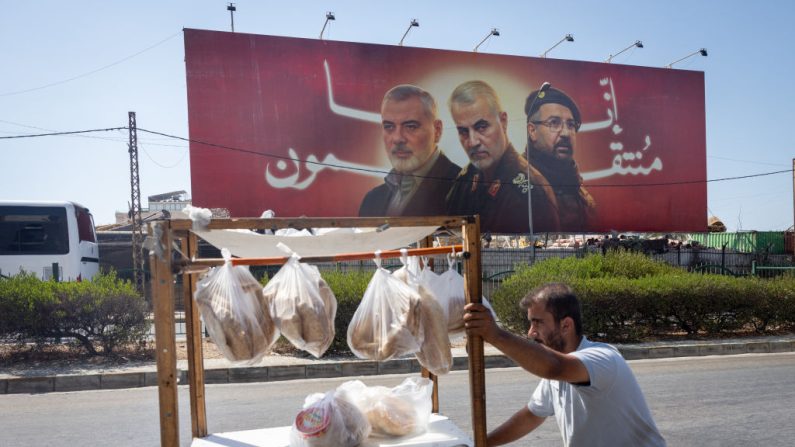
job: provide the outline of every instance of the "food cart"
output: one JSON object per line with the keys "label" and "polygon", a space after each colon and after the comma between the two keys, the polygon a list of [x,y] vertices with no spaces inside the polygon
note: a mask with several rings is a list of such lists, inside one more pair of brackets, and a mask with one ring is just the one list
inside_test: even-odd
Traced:
{"label": "food cart", "polygon": [[[194,230],[194,222],[188,219],[171,219],[152,222],[149,227],[150,243],[151,287],[153,299],[161,441],[162,446],[175,447],[179,445],[178,402],[178,377],[176,352],[174,275],[182,274],[185,312],[188,364],[186,373],[188,378],[193,446],[224,445],[213,442],[213,434],[209,433],[207,422],[201,328],[199,311],[192,298],[199,274],[211,266],[222,265],[223,259],[197,259],[198,247],[198,234],[209,231],[230,229],[243,230],[264,230],[318,228],[375,228],[379,229],[421,227],[460,229],[463,237],[463,274],[466,286],[465,293],[467,303],[481,301],[481,270],[480,229],[478,216],[443,217],[356,218],[283,218],[269,219],[255,218],[213,219],[199,231]],[[486,446],[485,384],[483,342],[480,337],[467,337],[473,437],[475,447]],[[453,423],[439,414],[437,379],[424,368],[422,374],[434,381],[431,425],[425,439],[401,440],[401,445],[472,445],[467,437],[456,442],[441,444],[434,433],[445,433],[455,438],[460,431]],[[288,427],[274,428],[224,434],[223,439],[233,439],[236,445],[258,445],[255,439],[266,439],[269,445],[278,445]],[[371,259],[376,255],[372,252],[359,251],[316,256],[302,256],[301,262],[315,263]],[[232,259],[233,265],[280,265],[287,261],[287,257],[246,257]],[[432,247],[407,250],[408,256],[448,253],[452,247]],[[400,256],[400,251],[381,251],[381,258]],[[386,441],[381,443],[364,445],[391,445]],[[377,240],[379,234],[370,235]]]}

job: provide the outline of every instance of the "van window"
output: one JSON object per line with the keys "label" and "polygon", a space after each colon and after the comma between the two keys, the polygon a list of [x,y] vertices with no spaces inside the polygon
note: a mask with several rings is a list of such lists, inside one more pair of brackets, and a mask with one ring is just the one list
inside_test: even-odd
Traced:
{"label": "van window", "polygon": [[66,213],[66,209],[62,207],[42,207],[4,206],[0,209],[0,255],[39,254],[65,254],[69,252],[68,226]]}
{"label": "van window", "polygon": [[96,242],[93,219],[89,211],[85,208],[75,207],[78,227],[79,242],[87,241],[90,242]]}

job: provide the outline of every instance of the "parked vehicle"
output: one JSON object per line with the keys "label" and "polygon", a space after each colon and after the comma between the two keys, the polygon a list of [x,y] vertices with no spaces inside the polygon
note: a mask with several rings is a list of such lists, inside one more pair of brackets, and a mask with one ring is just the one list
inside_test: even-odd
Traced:
{"label": "parked vehicle", "polygon": [[0,201],[0,275],[11,276],[23,271],[35,274],[40,278],[46,280],[54,277],[58,280],[77,281],[92,278],[99,270],[99,253],[93,217],[87,208],[74,202],[38,201]]}

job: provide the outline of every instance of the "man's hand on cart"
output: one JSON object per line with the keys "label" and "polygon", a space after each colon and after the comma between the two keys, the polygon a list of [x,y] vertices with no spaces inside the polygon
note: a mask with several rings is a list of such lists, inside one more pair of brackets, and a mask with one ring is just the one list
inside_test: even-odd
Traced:
{"label": "man's hand on cart", "polygon": [[482,304],[474,303],[470,303],[465,306],[464,322],[467,334],[482,337],[484,341],[492,341],[498,336],[501,330],[498,326],[491,311]]}

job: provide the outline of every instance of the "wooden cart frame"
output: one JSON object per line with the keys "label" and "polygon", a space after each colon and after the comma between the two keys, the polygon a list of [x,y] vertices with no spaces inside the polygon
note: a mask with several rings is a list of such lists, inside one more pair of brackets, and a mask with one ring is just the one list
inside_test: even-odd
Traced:
{"label": "wooden cart frame", "polygon": [[[193,221],[185,219],[161,220],[150,224],[149,233],[154,239],[156,249],[150,250],[151,286],[153,299],[161,441],[162,446],[179,447],[178,401],[177,384],[178,377],[176,351],[174,276],[179,274],[183,275],[183,296],[184,300],[188,359],[187,374],[189,389],[192,435],[194,439],[208,436],[201,328],[199,311],[192,298],[198,277],[197,267],[222,265],[223,259],[196,259],[198,243],[196,235],[191,230]],[[480,227],[478,216],[459,217],[333,218],[262,219],[258,218],[213,219],[206,229],[277,229],[379,227],[386,225],[394,227],[435,226],[450,228],[460,228],[463,236],[463,274],[466,286],[466,302],[481,302],[481,273]],[[486,446],[485,379],[483,340],[479,337],[467,337],[467,348],[469,355],[469,375],[474,442],[476,447]],[[304,257],[301,262],[324,262],[373,258],[373,253],[356,253],[330,257]],[[234,263],[240,265],[282,264],[288,258],[269,258],[265,259],[235,259]],[[443,247],[436,251],[421,249],[410,250],[409,255],[449,252],[451,247]],[[438,413],[438,388],[434,386],[433,411]],[[400,252],[383,252],[382,257],[398,256]],[[181,256],[175,256],[175,242],[179,242]],[[423,376],[432,378],[436,384],[436,378],[423,369]]]}

